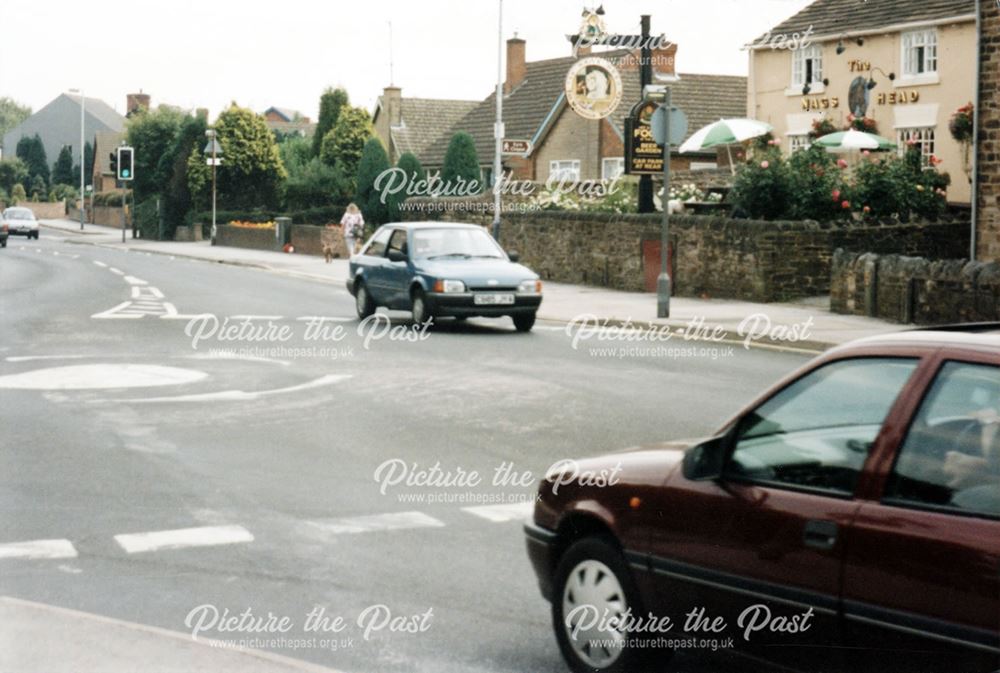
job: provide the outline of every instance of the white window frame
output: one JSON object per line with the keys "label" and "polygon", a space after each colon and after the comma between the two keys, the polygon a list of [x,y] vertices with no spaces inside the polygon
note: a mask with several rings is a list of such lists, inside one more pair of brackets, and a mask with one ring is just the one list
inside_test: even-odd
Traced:
{"label": "white window frame", "polygon": [[821,91],[815,85],[822,87],[823,73],[823,59],[821,45],[813,44],[807,47],[792,50],[791,89],[799,92],[806,83],[806,72],[809,61],[812,65],[809,86],[814,90],[810,93],[820,93]]}
{"label": "white window frame", "polygon": [[581,164],[580,160],[567,159],[565,160],[551,160],[549,163],[549,179],[566,180],[580,181],[580,174]]}
{"label": "white window frame", "polygon": [[901,34],[901,51],[902,77],[914,79],[937,77],[938,72],[938,37],[936,27],[905,32]]}
{"label": "white window frame", "polygon": [[792,133],[786,135],[787,140],[788,140],[789,154],[792,154],[798,151],[804,150],[809,148],[811,144],[808,133]]}
{"label": "white window frame", "polygon": [[[602,159],[601,174],[602,180],[612,180],[624,175],[624,157],[606,157]],[[613,166],[614,168],[609,170]]]}
{"label": "white window frame", "polygon": [[929,126],[922,127],[909,127],[897,129],[897,153],[902,157],[909,147],[908,141],[912,140],[920,144],[922,163],[923,167],[927,168],[931,167],[930,157],[935,154],[936,143],[935,132],[937,127]]}

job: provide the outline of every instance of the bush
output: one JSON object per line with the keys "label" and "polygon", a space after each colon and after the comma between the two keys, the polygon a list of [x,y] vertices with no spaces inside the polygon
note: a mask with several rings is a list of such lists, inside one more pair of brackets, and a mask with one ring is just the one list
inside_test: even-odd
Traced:
{"label": "bush", "polygon": [[135,224],[141,233],[141,238],[151,240],[158,240],[161,238],[160,223],[160,219],[157,207],[157,198],[149,198],[136,204],[132,215]]}
{"label": "bush", "polygon": [[366,143],[358,166],[356,202],[361,210],[367,224],[380,225],[392,220],[398,219],[398,200],[395,194],[386,194],[375,188],[375,183],[378,178],[391,167],[381,141],[377,138],[371,138]]}
{"label": "bush", "polygon": [[482,174],[473,138],[467,132],[457,132],[451,139],[445,157],[441,174],[441,179],[448,195],[461,196],[467,196],[480,193],[483,189]]}
{"label": "bush", "polygon": [[735,211],[753,218],[770,219],[778,219],[788,216],[792,196],[788,166],[777,149],[773,148],[756,157],[753,163],[745,164],[737,173],[730,196]]}
{"label": "bush", "polygon": [[[240,211],[232,210],[219,210],[216,214],[216,223],[224,223],[232,221],[254,222],[259,223],[271,221],[278,217],[291,217],[293,224],[301,224],[322,225],[332,222],[339,222],[346,208],[347,202],[330,205],[286,212],[259,210]],[[191,223],[198,224],[209,224],[211,220],[211,210],[191,214]]]}
{"label": "bush", "polygon": [[11,199],[15,204],[27,201],[27,195],[25,191],[24,187],[20,182],[14,185],[11,191]]}
{"label": "bush", "polygon": [[786,217],[793,219],[807,219],[823,221],[849,216],[851,212],[849,192],[843,169],[829,152],[817,145],[794,153],[788,158],[789,198],[789,207]]}
{"label": "bush", "polygon": [[344,176],[340,167],[330,167],[317,157],[301,165],[294,165],[288,168],[289,176],[285,186],[285,207],[289,210],[302,210],[317,207],[323,207],[346,202],[350,194],[350,181]]}

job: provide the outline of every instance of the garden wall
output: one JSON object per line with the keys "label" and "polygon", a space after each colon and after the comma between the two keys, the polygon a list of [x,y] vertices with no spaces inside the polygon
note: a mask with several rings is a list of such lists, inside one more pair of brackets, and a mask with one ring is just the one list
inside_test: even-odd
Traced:
{"label": "garden wall", "polygon": [[[829,293],[833,251],[839,247],[860,252],[899,253],[935,257],[959,257],[967,250],[970,232],[968,221],[904,224],[821,224],[813,222],[764,222],[711,216],[675,215],[670,218],[674,293],[681,296],[703,296],[771,302]],[[523,261],[545,279],[560,282],[587,284],[631,291],[652,291],[659,268],[660,214],[618,214],[544,210],[504,215],[500,238],[505,249],[518,251]],[[414,207],[403,214],[407,219],[461,221],[488,224],[493,216],[448,199],[412,199],[406,203]]]}
{"label": "garden wall", "polygon": [[832,269],[831,310],[838,313],[869,316],[900,323],[935,324],[1000,320],[1000,262],[970,262],[964,259],[939,260],[893,255],[861,254],[838,250],[834,253]]}
{"label": "garden wall", "polygon": [[262,229],[257,229],[218,224],[215,245],[273,251],[277,249],[276,237],[274,228]]}
{"label": "garden wall", "polygon": [[[347,255],[340,227],[327,230],[323,227],[312,225],[291,225],[290,242],[296,254],[323,255],[323,234],[326,230],[335,247],[334,256],[344,259]],[[256,229],[219,224],[217,228],[216,245],[273,251],[278,249],[274,229]]]}
{"label": "garden wall", "polygon": [[64,201],[52,202],[29,202],[25,201],[17,204],[18,207],[23,207],[31,209],[37,219],[62,219],[66,217],[66,205]]}

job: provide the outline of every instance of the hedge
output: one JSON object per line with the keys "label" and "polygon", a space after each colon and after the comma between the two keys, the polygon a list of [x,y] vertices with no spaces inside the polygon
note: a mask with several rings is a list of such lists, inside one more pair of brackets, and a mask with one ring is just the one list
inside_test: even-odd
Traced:
{"label": "hedge", "polygon": [[[321,225],[331,222],[339,222],[346,208],[347,203],[338,205],[318,207],[297,211],[283,212],[264,210],[241,211],[237,210],[220,210],[216,212],[216,222],[222,224],[232,221],[264,222],[273,220],[277,217],[291,217],[293,224],[312,224]],[[211,222],[212,214],[210,210],[194,213],[193,222],[205,224]]]}

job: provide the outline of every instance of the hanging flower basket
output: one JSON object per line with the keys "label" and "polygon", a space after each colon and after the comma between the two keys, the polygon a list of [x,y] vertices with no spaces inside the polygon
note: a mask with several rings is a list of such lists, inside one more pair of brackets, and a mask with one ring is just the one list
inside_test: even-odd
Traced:
{"label": "hanging flower basket", "polygon": [[831,120],[826,117],[812,121],[812,129],[809,134],[809,138],[812,140],[835,132],[839,130]]}
{"label": "hanging flower basket", "polygon": [[974,109],[971,102],[955,110],[951,118],[949,124],[949,129],[953,138],[960,143],[968,143],[972,140],[974,129]]}

